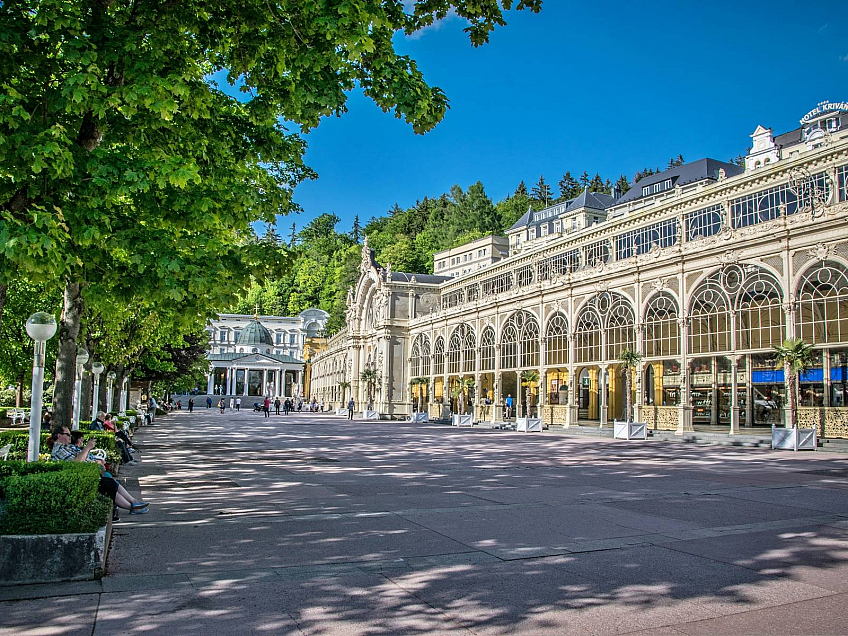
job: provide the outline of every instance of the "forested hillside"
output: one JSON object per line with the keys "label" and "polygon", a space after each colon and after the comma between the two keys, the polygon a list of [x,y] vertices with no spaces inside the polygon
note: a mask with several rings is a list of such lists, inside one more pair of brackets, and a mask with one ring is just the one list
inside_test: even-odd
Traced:
{"label": "forested hillside", "polygon": [[[260,241],[287,254],[292,264],[286,275],[275,279],[254,282],[249,292],[231,311],[251,314],[257,306],[262,314],[294,315],[310,307],[318,307],[330,313],[327,332],[334,333],[344,326],[346,290],[357,282],[362,238],[366,236],[380,264],[391,263],[393,270],[415,273],[433,273],[433,253],[491,234],[503,234],[530,208],[539,209],[576,197],[583,191],[613,193],[613,183],[597,174],[590,178],[585,170],[577,179],[567,172],[559,180],[557,194],[542,176],[529,190],[523,180],[511,195],[496,203],[489,198],[482,183],[478,182],[464,190],[458,186],[435,198],[426,197],[405,210],[396,205],[383,216],[373,218],[362,228],[358,216],[349,230],[339,227],[340,218],[333,214],[321,214],[297,232],[295,225],[287,236],[281,237],[271,228]],[[621,174],[614,187],[622,193],[630,187],[628,179]],[[654,173],[653,169],[647,168],[638,173],[635,180]],[[669,167],[682,164],[683,157],[669,160]]]}

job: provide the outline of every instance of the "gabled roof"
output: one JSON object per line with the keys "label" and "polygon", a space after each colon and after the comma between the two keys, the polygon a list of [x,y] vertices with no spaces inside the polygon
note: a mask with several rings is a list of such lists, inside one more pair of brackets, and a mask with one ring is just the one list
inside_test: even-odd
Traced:
{"label": "gabled roof", "polygon": [[304,364],[303,361],[288,355],[281,355],[258,352],[247,352],[243,353],[221,353],[213,354],[211,353],[206,356],[209,361],[222,361],[220,362],[234,361],[249,357],[264,357],[279,363],[290,364]]}
{"label": "gabled roof", "polygon": [[530,221],[532,213],[532,209],[533,208],[529,207],[527,212],[518,219],[513,226],[509,228],[508,232],[515,230],[520,229],[528,225]]}
{"label": "gabled roof", "polygon": [[773,138],[775,145],[779,147],[787,147],[803,142],[803,128],[800,127],[791,131],[778,135]]}
{"label": "gabled roof", "polygon": [[612,206],[616,201],[614,197],[605,193],[595,192],[590,192],[585,189],[576,198],[568,202],[568,206],[566,211],[570,211],[582,208],[589,208],[593,209],[604,210]]}
{"label": "gabled roof", "polygon": [[723,169],[728,177],[744,173],[744,168],[728,163],[708,158],[700,160],[688,163],[642,178],[635,184],[617,201],[615,205],[639,199],[645,196],[652,196],[642,194],[643,188],[670,179],[672,180],[672,186],[683,185],[694,183],[708,179],[718,180],[719,170]]}

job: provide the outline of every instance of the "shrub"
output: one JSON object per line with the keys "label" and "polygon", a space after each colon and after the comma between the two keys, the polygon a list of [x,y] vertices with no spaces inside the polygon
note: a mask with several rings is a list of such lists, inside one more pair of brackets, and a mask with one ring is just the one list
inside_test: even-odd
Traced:
{"label": "shrub", "polygon": [[138,415],[138,411],[137,410],[133,410],[129,409],[125,411],[126,416],[134,416]]}
{"label": "shrub", "polygon": [[105,524],[112,505],[111,501],[97,492],[100,476],[99,466],[92,463],[62,462],[7,462],[2,465],[2,470],[11,474],[0,479],[0,492],[5,499],[4,513],[0,520],[0,534],[38,534],[83,533],[93,532]]}
{"label": "shrub", "polygon": [[[13,460],[27,460],[29,437],[29,430],[9,430],[0,432],[0,447],[12,443],[8,459]],[[107,461],[116,466],[120,464],[121,460],[120,452],[116,449],[114,433],[103,431],[86,431],[86,438],[94,436],[97,441],[95,447],[101,448],[107,452]],[[40,452],[49,455],[50,451],[46,444],[49,434],[45,432],[41,434]]]}

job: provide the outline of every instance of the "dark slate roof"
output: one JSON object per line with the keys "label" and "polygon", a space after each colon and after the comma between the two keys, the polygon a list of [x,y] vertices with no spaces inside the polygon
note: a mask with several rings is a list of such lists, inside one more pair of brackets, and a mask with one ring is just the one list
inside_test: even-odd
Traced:
{"label": "dark slate roof", "polygon": [[303,361],[288,355],[271,354],[259,352],[255,353],[251,352],[247,353],[229,353],[207,354],[206,358],[210,361],[234,361],[243,358],[257,355],[271,359],[277,362],[291,364],[304,364]]}
{"label": "dark slate roof", "polygon": [[238,345],[246,346],[267,345],[273,346],[273,338],[269,330],[261,324],[258,320],[254,319],[240,333],[236,343]]}
{"label": "dark slate roof", "polygon": [[672,187],[694,183],[707,179],[718,180],[719,169],[724,169],[727,176],[734,176],[744,173],[744,168],[729,163],[707,158],[688,163],[642,178],[627,191],[621,198],[617,200],[616,204],[624,203],[643,198],[642,191],[644,187],[670,179],[672,180]]}
{"label": "dark slate roof", "polygon": [[411,278],[415,277],[417,283],[432,284],[437,284],[448,280],[452,280],[452,277],[441,276],[429,274],[419,274],[400,272],[392,272],[392,282],[411,282]]}
{"label": "dark slate roof", "polygon": [[803,128],[800,127],[796,129],[779,135],[774,137],[774,142],[777,147],[786,147],[798,144],[803,141]]}
{"label": "dark slate roof", "polygon": [[528,225],[532,216],[532,208],[528,208],[528,211],[518,219],[513,226],[509,228],[508,232],[514,230],[522,228]]}

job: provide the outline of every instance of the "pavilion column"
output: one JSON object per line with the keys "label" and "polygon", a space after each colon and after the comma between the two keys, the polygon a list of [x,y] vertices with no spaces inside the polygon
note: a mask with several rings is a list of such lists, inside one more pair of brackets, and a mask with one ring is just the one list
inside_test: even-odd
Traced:
{"label": "pavilion column", "polygon": [[602,364],[599,369],[598,378],[598,388],[600,395],[599,422],[599,427],[602,428],[608,424],[608,388],[609,366],[608,364]]}
{"label": "pavilion column", "polygon": [[577,426],[579,417],[578,386],[578,379],[576,374],[575,353],[575,339],[573,333],[569,332],[567,335],[568,359],[568,385],[567,390],[568,400],[565,427]]}
{"label": "pavilion column", "polygon": [[694,430],[692,424],[692,412],[689,373],[690,375],[688,348],[689,343],[688,338],[688,319],[685,317],[679,319],[681,361],[680,386],[680,400],[678,410],[678,428],[676,432],[677,435],[682,435],[686,432],[691,432]]}
{"label": "pavilion column", "polygon": [[740,414],[740,410],[738,398],[738,369],[740,356],[731,355],[731,389],[732,393],[731,398],[730,427],[729,435],[739,434]]}
{"label": "pavilion column", "polygon": [[262,372],[262,387],[261,394],[263,397],[267,395],[267,369],[263,369]]}
{"label": "pavilion column", "polygon": [[238,369],[237,367],[233,367],[229,369],[228,381],[229,379],[229,393],[233,396],[236,392],[237,375]]}
{"label": "pavilion column", "polygon": [[248,396],[248,390],[249,384],[248,379],[249,369],[245,368],[244,371],[244,375],[243,390],[242,395],[244,396]]}
{"label": "pavilion column", "polygon": [[538,373],[539,378],[538,385],[538,389],[537,410],[536,417],[542,418],[542,408],[546,405],[547,391],[547,385],[546,370],[544,365],[547,359],[546,342],[543,336],[544,331],[540,331],[540,353]]}
{"label": "pavilion column", "polygon": [[214,368],[210,372],[208,376],[207,391],[207,395],[212,395],[214,388]]}
{"label": "pavilion column", "polygon": [[[640,320],[635,325],[635,351],[641,357],[634,371],[635,397],[633,405],[632,421],[641,423],[643,406],[645,402],[643,381],[644,371],[644,365],[641,359],[644,354],[644,340],[642,336],[644,328],[644,323]],[[630,414],[626,414],[625,421],[629,421]]]}
{"label": "pavilion column", "polygon": [[492,423],[494,424],[496,420],[496,414],[500,409],[502,412],[501,385],[501,373],[500,369],[501,359],[501,347],[499,343],[496,343],[494,348],[495,354],[495,358],[493,382],[493,393],[491,419]]}

